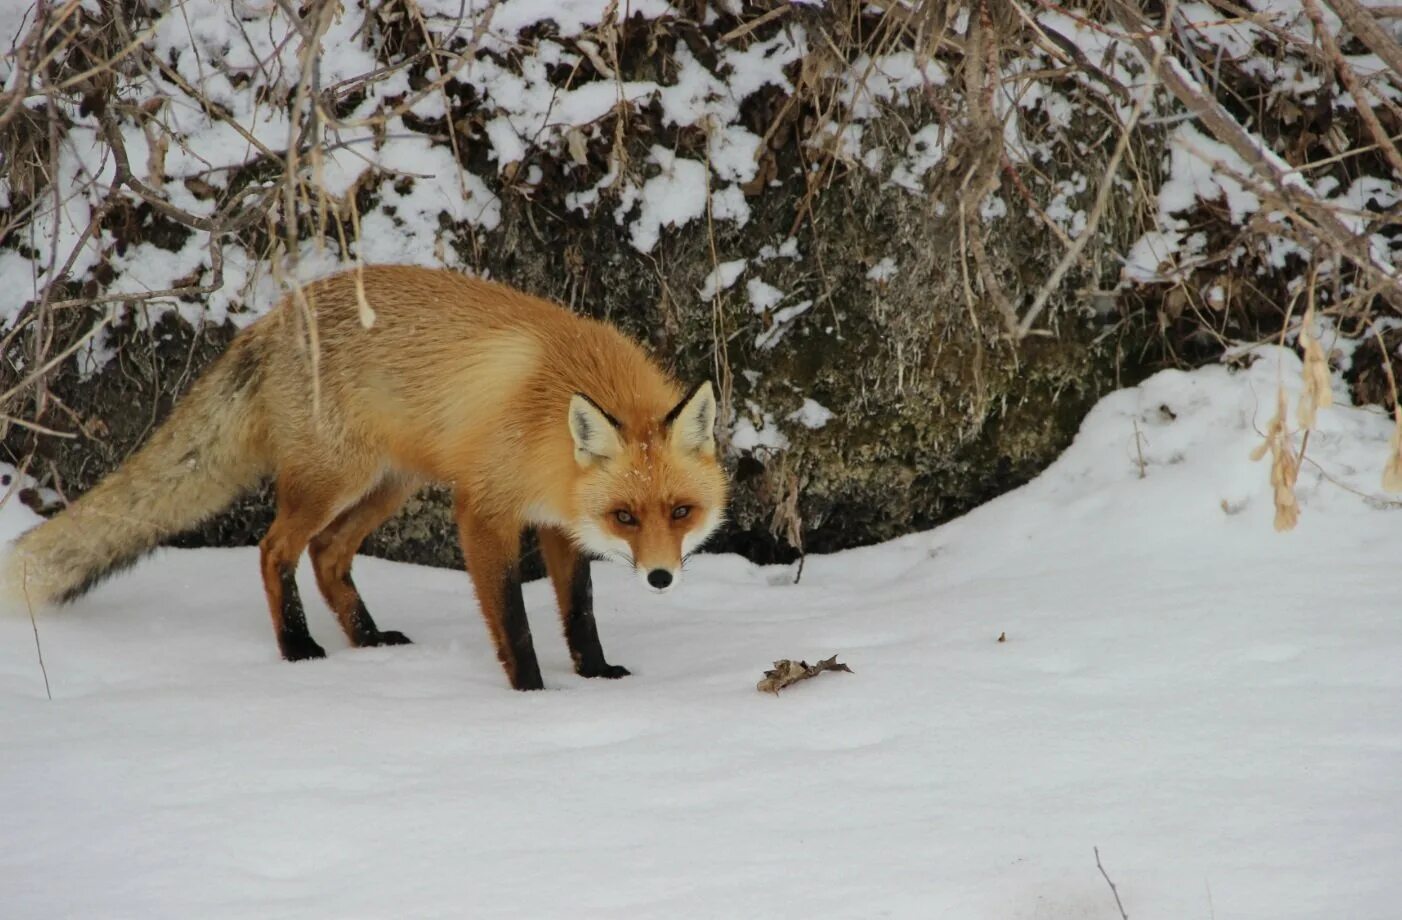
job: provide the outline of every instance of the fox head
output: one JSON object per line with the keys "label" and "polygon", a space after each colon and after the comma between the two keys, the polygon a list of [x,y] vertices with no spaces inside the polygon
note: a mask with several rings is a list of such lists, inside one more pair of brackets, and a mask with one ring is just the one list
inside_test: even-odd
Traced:
{"label": "fox head", "polygon": [[574,498],[579,517],[573,522],[574,539],[588,552],[630,563],[646,583],[658,592],[667,590],[679,579],[682,563],[724,520],[727,489],[725,477],[716,457],[714,434],[716,402],[709,380],[696,387],[665,415],[637,427],[625,426],[586,395],[577,393],[571,400],[568,421],[580,474]]}

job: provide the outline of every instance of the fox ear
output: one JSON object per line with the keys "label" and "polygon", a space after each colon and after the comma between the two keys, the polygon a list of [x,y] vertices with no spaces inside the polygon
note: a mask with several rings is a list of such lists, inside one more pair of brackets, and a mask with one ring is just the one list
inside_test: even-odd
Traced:
{"label": "fox ear", "polygon": [[711,384],[708,379],[694,387],[665,417],[663,424],[670,428],[672,444],[679,450],[686,452],[697,452],[707,456],[713,456],[715,452],[714,428],[716,416],[716,402]]}
{"label": "fox ear", "polygon": [[597,461],[614,457],[621,451],[621,441],[619,435],[619,422],[586,395],[577,392],[571,399],[568,417],[570,431],[573,439],[576,461],[583,467]]}

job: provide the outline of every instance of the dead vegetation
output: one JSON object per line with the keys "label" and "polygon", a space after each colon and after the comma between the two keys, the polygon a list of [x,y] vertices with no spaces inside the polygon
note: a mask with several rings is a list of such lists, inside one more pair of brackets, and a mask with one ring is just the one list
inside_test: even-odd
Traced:
{"label": "dead vegetation", "polygon": [[778,695],[780,691],[800,681],[812,678],[827,671],[852,673],[850,667],[837,661],[835,655],[827,659],[819,660],[816,664],[810,665],[805,661],[797,661],[786,659],[774,661],[773,668],[765,671],[765,675],[756,685],[757,690]]}

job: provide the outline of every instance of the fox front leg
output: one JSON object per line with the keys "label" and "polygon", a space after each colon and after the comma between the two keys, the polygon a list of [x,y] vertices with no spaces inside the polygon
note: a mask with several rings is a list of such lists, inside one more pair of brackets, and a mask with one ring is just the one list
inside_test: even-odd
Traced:
{"label": "fox front leg", "polygon": [[497,655],[513,688],[519,690],[544,689],[523,600],[519,571],[520,531],[505,531],[474,513],[469,504],[460,496],[456,502],[460,539],[467,565],[486,625],[496,647]]}
{"label": "fox front leg", "polygon": [[607,663],[602,649],[593,609],[593,595],[589,561],[565,534],[553,528],[540,528],[539,538],[542,554],[556,594],[563,630],[577,674],[584,677],[619,678],[631,674],[627,668]]}

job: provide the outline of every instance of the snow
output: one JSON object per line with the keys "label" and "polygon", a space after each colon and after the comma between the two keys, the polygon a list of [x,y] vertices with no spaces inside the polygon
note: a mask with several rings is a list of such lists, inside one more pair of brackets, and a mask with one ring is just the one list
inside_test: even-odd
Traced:
{"label": "snow", "polygon": [[748,296],[753,312],[762,313],[776,307],[784,299],[784,292],[760,279],[755,278],[747,281],[746,286]]}
{"label": "snow", "polygon": [[[1095,846],[1135,920],[1213,916],[1270,920],[1392,917],[1402,892],[1395,856],[1402,847],[1402,673],[1395,667],[1402,631],[1394,600],[1399,509],[1353,495],[1305,463],[1298,530],[1274,534],[1266,468],[1246,460],[1273,410],[1275,383],[1299,379],[1294,355],[1269,349],[1249,371],[1165,372],[1099,403],[1070,450],[1036,481],[942,528],[875,547],[808,559],[798,584],[792,567],[757,567],[730,555],[695,558],[680,589],[659,599],[616,567],[595,566],[599,617],[609,657],[635,671],[619,683],[573,677],[543,581],[525,589],[549,691],[523,695],[507,690],[461,573],[361,559],[356,578],[381,621],[417,639],[413,647],[348,651],[302,572],[312,626],[331,658],[292,666],[276,659],[251,549],[166,551],[38,624],[55,700],[46,701],[28,618],[0,619],[0,883],[7,917],[742,916],[783,912],[845,917],[1118,918],[1091,851]],[[1374,495],[1390,428],[1381,414],[1344,406],[1323,412],[1308,455],[1343,485]],[[769,659],[836,654],[856,673],[823,675],[770,698],[753,690]],[[0,509],[0,527],[13,534],[32,516],[13,500]]]}
{"label": "snow", "polygon": [[943,86],[949,78],[940,62],[932,60],[919,61],[911,51],[901,51],[873,59],[865,53],[858,56],[842,76],[842,92],[839,98],[856,119],[870,119],[879,115],[882,103],[908,104],[907,98],[910,93],[928,85]]}
{"label": "snow", "polygon": [[777,425],[771,413],[763,410],[752,402],[747,402],[748,416],[739,416],[731,427],[730,448],[733,453],[775,452],[785,450],[791,446],[790,442]]}
{"label": "snow", "polygon": [[773,312],[770,327],[756,337],[755,343],[758,348],[765,350],[773,348],[792,327],[796,319],[808,311],[813,305],[813,300],[807,299],[784,307]]}
{"label": "snow", "polygon": [[[704,214],[707,198],[707,177],[705,163],[678,157],[664,147],[654,146],[651,150],[651,161],[661,170],[643,185],[638,197],[641,202],[640,212],[630,229],[630,239],[635,248],[644,253],[650,252],[658,244],[662,228],[680,226]],[[616,209],[615,216],[620,217],[631,210],[631,200]]]}
{"label": "snow", "polygon": [[18,3],[0,4],[0,47],[7,53],[0,58],[4,63],[0,65],[0,75],[8,76],[13,71],[10,62],[15,48],[22,38],[25,31],[33,21],[32,7]]}
{"label": "snow", "polygon": [[891,173],[890,182],[911,192],[923,192],[922,177],[943,159],[946,145],[945,135],[946,129],[938,125],[931,124],[924,127],[913,135],[907,146],[906,159],[895,166]]}
{"label": "snow", "polygon": [[1233,223],[1238,225],[1261,207],[1259,196],[1244,187],[1236,176],[1251,176],[1251,167],[1230,148],[1208,137],[1187,123],[1175,130],[1169,141],[1171,177],[1159,188],[1159,212],[1161,224],[1171,225],[1173,213],[1190,210],[1199,201],[1223,200],[1227,206]]}
{"label": "snow", "polygon": [[866,278],[878,284],[885,284],[892,280],[899,272],[899,268],[895,260],[888,256],[881,259],[867,271]]}
{"label": "snow", "polygon": [[747,265],[748,259],[738,259],[719,263],[703,280],[702,286],[699,290],[699,296],[704,300],[709,300],[713,298],[721,291],[731,288],[736,282]]}
{"label": "snow", "polygon": [[737,126],[729,126],[711,132],[708,139],[709,159],[710,168],[720,179],[739,182],[749,182],[755,177],[761,139],[747,129]]}
{"label": "snow", "polygon": [[1160,272],[1160,268],[1171,261],[1178,252],[1184,235],[1176,231],[1150,231],[1145,233],[1137,240],[1126,257],[1121,276],[1130,281],[1140,283],[1149,283],[1166,280],[1165,274]]}
{"label": "snow", "polygon": [[835,415],[831,410],[810,398],[805,398],[800,408],[789,415],[787,419],[799,422],[809,429],[818,429],[824,427]]}

